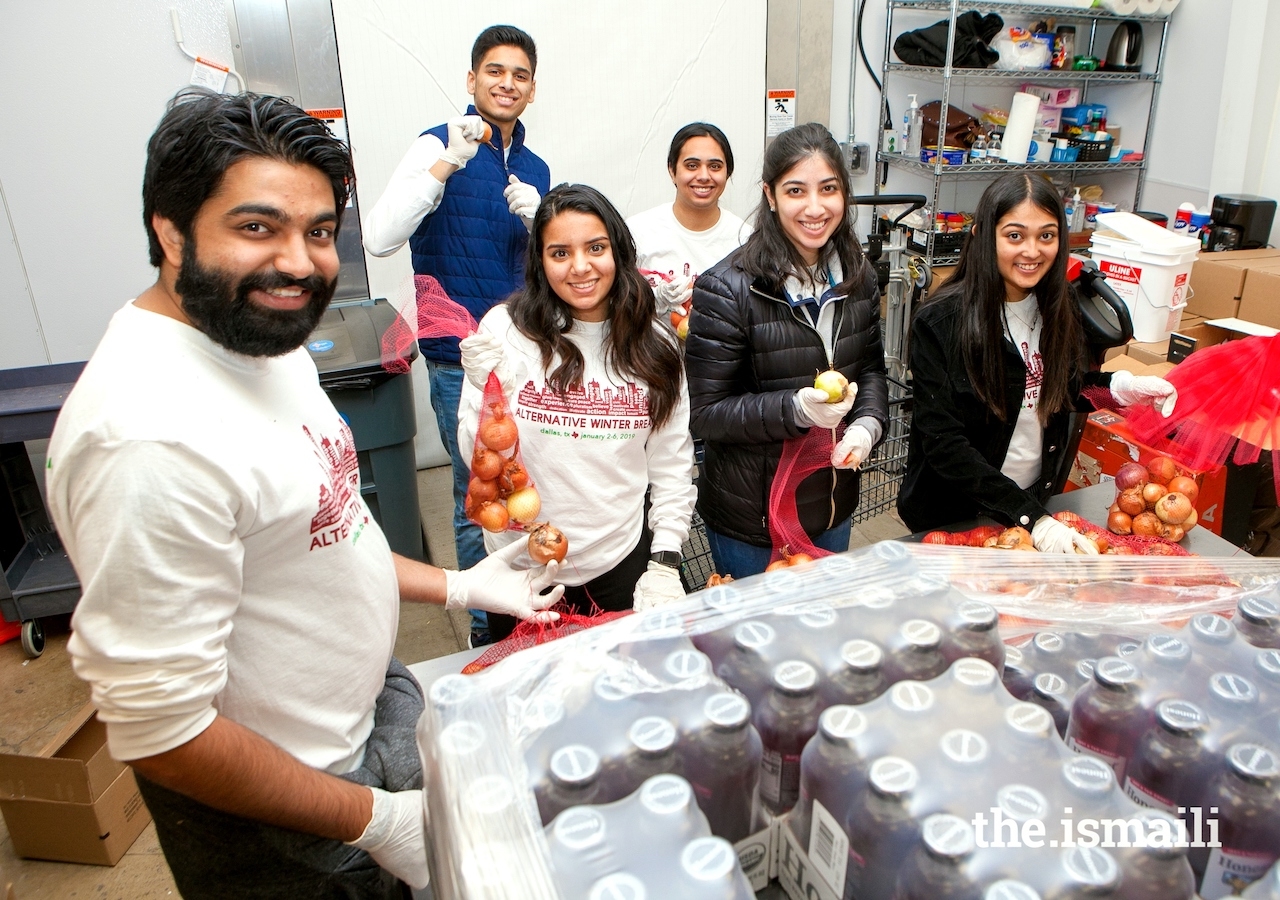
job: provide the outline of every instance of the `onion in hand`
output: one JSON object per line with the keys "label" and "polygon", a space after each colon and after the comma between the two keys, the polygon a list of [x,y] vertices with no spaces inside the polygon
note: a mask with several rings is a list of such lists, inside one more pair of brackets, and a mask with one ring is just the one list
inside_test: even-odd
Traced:
{"label": "onion in hand", "polygon": [[528,553],[536,565],[543,565],[552,560],[563,561],[567,555],[568,545],[567,539],[561,531],[548,523],[538,523],[530,532],[528,542]]}

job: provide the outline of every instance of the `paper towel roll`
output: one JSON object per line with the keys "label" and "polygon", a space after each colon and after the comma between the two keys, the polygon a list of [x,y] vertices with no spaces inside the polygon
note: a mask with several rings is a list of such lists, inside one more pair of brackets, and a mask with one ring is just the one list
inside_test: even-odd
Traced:
{"label": "paper towel roll", "polygon": [[1141,15],[1155,15],[1159,13],[1163,0],[1138,0],[1137,13]]}
{"label": "paper towel roll", "polygon": [[1120,15],[1131,15],[1137,10],[1138,4],[1138,0],[1101,0],[1101,5],[1111,12]]}
{"label": "paper towel roll", "polygon": [[1037,95],[1021,92],[1014,95],[1002,144],[1002,156],[1008,163],[1026,164],[1033,130],[1037,123],[1040,99]]}

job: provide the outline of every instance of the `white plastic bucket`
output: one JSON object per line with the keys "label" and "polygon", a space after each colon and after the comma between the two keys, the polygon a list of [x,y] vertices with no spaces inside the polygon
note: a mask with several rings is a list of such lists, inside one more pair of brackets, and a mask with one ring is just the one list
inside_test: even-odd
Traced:
{"label": "white plastic bucket", "polygon": [[1117,212],[1097,215],[1099,230],[1091,237],[1091,254],[1108,283],[1125,302],[1133,322],[1135,340],[1142,342],[1164,342],[1178,327],[1190,293],[1189,276],[1200,246],[1198,240],[1177,235],[1133,214]]}

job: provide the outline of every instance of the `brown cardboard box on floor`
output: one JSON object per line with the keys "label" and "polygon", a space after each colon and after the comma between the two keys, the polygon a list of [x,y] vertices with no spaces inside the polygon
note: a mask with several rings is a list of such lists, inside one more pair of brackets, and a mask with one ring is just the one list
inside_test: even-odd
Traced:
{"label": "brown cardboard box on floor", "polygon": [[1192,293],[1185,312],[1209,318],[1237,317],[1239,303],[1251,269],[1280,265],[1280,248],[1260,249],[1201,254],[1193,266],[1190,278]]}
{"label": "brown cardboard box on floor", "polygon": [[1251,322],[1275,328],[1280,328],[1280,260],[1276,260],[1279,265],[1259,268],[1251,270],[1245,284],[1236,317]]}
{"label": "brown cardboard box on floor", "polygon": [[114,866],[152,819],[139,793],[132,769],[111,757],[106,744],[106,727],[98,719],[92,705],[87,704],[71,722],[36,755],[0,754],[0,808],[17,854],[24,857]]}
{"label": "brown cardboard box on floor", "polygon": [[1130,342],[1126,347],[1126,354],[1144,365],[1150,365],[1166,362],[1169,345],[1169,339],[1161,342]]}

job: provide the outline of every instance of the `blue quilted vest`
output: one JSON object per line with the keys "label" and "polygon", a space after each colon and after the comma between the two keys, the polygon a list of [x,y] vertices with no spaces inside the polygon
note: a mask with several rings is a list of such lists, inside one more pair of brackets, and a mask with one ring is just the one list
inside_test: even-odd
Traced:
{"label": "blue quilted vest", "polygon": [[[490,308],[523,286],[524,257],[529,234],[521,218],[511,213],[503,195],[510,173],[536,188],[542,196],[550,189],[549,169],[545,162],[524,146],[525,127],[518,121],[505,165],[501,134],[495,126],[490,144],[483,145],[466,166],[449,177],[439,207],[424,219],[409,240],[414,272],[435,277],[452,300],[463,305],[478,322]],[[418,342],[424,358],[438,363],[460,364],[457,338],[423,339]],[[426,131],[448,146],[447,124]],[[478,115],[474,106],[468,106],[467,115]]]}

